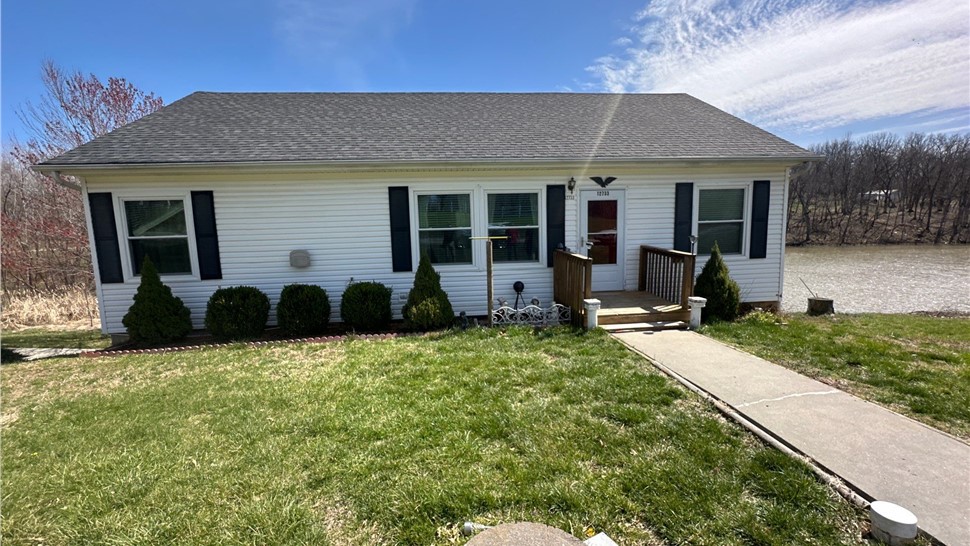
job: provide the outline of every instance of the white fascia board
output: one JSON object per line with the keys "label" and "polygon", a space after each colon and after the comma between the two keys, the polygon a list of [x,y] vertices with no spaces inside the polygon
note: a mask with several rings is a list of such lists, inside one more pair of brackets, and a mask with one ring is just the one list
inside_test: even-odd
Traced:
{"label": "white fascia board", "polygon": [[399,161],[335,161],[329,162],[313,161],[169,163],[95,164],[80,165],[66,164],[60,165],[52,164],[34,165],[30,169],[44,173],[59,171],[67,174],[126,171],[164,172],[179,171],[190,171],[204,173],[235,171],[258,172],[418,172],[441,171],[493,171],[518,170],[556,171],[565,169],[587,171],[592,168],[636,169],[646,167],[689,167],[745,164],[771,165],[786,168],[807,162],[822,160],[821,156],[807,155],[783,157],[679,157],[633,160],[589,160],[564,159],[530,160],[432,161],[415,160]]}

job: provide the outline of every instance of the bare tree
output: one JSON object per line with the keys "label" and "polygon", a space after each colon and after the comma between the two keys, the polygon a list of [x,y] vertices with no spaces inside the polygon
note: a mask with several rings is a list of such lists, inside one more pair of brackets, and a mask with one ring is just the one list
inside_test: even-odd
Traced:
{"label": "bare tree", "polygon": [[45,91],[38,103],[28,102],[17,111],[28,135],[24,142],[13,138],[10,153],[3,157],[2,180],[2,247],[3,288],[53,289],[70,284],[90,283],[92,271],[80,193],[56,184],[51,178],[29,170],[29,166],[53,157],[159,109],[163,104],[162,99],[140,90],[122,78],[108,78],[105,83],[95,76],[78,72],[68,73],[48,60],[42,67],[42,79]]}
{"label": "bare tree", "polygon": [[904,141],[891,134],[880,134],[858,141],[831,141],[811,148],[825,157],[823,161],[797,169],[793,174],[789,207],[789,244],[850,244],[918,242],[939,243],[970,243],[970,135],[933,135],[911,134]]}

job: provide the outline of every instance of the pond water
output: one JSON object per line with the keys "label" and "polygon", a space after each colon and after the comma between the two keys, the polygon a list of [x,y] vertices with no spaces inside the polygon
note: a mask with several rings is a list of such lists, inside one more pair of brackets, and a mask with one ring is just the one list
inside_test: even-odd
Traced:
{"label": "pond water", "polygon": [[872,312],[885,313],[903,313],[915,311],[953,311],[970,313],[970,246],[928,246],[892,245],[887,246],[829,247],[788,247],[786,253],[783,310],[793,312],[805,312],[810,294],[800,278],[820,297],[833,299],[836,312],[851,313]]}

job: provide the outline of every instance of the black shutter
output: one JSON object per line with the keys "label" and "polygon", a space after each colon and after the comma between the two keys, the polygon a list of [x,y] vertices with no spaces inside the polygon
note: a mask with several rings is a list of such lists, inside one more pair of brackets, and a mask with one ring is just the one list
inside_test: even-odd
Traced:
{"label": "black shutter", "polygon": [[765,258],[767,251],[768,225],[769,209],[770,181],[755,181],[753,186],[752,207],[752,215],[749,256],[750,258],[755,259]]}
{"label": "black shutter", "polygon": [[410,208],[408,187],[388,187],[391,238],[392,266],[394,272],[409,272],[413,270],[412,265],[411,231],[409,210]]}
{"label": "black shutter", "polygon": [[552,268],[554,259],[554,254],[557,249],[564,248],[565,244],[565,193],[566,189],[564,185],[548,185],[546,193],[547,199],[547,208],[546,212],[547,228],[547,266]]}
{"label": "black shutter", "polygon": [[691,252],[691,245],[690,240],[692,224],[693,202],[693,183],[677,183],[675,187],[675,208],[673,248],[680,251]]}
{"label": "black shutter", "polygon": [[213,191],[192,191],[191,195],[200,278],[204,280],[211,279],[221,279],[222,275],[214,208]]}
{"label": "black shutter", "polygon": [[93,235],[97,257],[100,280],[102,284],[123,282],[122,266],[113,205],[112,194],[106,193],[89,193],[88,196],[91,216]]}

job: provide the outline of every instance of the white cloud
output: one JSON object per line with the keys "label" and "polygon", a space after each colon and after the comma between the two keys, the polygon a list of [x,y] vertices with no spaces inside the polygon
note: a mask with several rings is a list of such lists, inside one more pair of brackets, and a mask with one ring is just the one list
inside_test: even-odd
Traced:
{"label": "white cloud", "polygon": [[401,28],[409,25],[416,0],[279,0],[277,6],[278,14],[273,31],[291,53],[305,59],[332,66],[339,74],[351,75],[351,79],[363,77],[363,63],[379,54]]}
{"label": "white cloud", "polygon": [[970,113],[970,5],[964,0],[919,0],[838,4],[823,0],[757,0],[736,5],[730,0],[662,0],[651,2],[634,16],[636,42],[623,54],[600,58],[588,69],[598,77],[604,89],[616,92],[686,92],[762,126],[804,132],[823,130],[859,121],[935,112],[952,122],[953,111]]}

